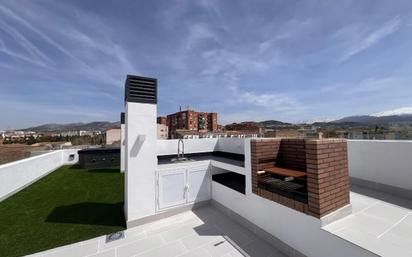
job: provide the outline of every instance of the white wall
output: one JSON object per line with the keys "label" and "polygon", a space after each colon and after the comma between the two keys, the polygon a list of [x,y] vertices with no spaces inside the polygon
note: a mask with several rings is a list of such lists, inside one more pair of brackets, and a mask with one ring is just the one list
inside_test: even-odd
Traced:
{"label": "white wall", "polygon": [[121,124],[121,131],[120,148],[120,171],[123,172],[125,171],[125,166],[126,158],[125,160],[126,149],[125,128],[125,124]]}
{"label": "white wall", "polygon": [[219,138],[217,147],[218,151],[229,152],[231,153],[244,154],[244,150],[245,138]]}
{"label": "white wall", "polygon": [[[218,138],[205,138],[203,139],[183,139],[184,143],[184,147],[185,153],[192,153],[211,152],[215,151],[217,146]],[[178,141],[180,140],[174,139],[172,140],[157,140],[157,155],[177,155]]]}
{"label": "white wall", "polygon": [[[1,165],[0,166],[0,201],[3,200],[17,192],[63,165],[78,163],[78,155],[77,153],[78,149],[68,149],[66,150],[59,150],[44,154],[21,160]],[[69,159],[71,154],[74,154],[74,159],[70,161]]]}
{"label": "white wall", "polygon": [[[204,138],[200,139],[183,139],[185,149],[185,153],[197,153],[206,152],[221,151],[242,154],[244,154],[244,138]],[[157,155],[173,155],[177,154],[178,140],[174,139],[175,140],[157,140]]]}
{"label": "white wall", "polygon": [[410,190],[412,190],[412,141],[375,140],[348,140],[348,153],[349,175],[352,177],[392,186]]}
{"label": "white wall", "polygon": [[261,228],[295,249],[310,257],[341,257],[354,256],[358,257],[375,255],[363,249],[337,237],[329,232],[322,230],[320,220],[296,211],[274,202],[263,198],[256,195],[251,192],[251,174],[250,141],[248,138],[245,143],[246,194],[244,195],[215,182],[212,183],[212,199],[220,203]]}
{"label": "white wall", "polygon": [[126,149],[125,194],[125,214],[127,222],[129,222],[153,215],[155,214],[155,171],[157,167],[156,140],[157,142],[156,127],[156,122],[157,108],[155,104],[150,104],[127,102],[125,111],[126,127]]}

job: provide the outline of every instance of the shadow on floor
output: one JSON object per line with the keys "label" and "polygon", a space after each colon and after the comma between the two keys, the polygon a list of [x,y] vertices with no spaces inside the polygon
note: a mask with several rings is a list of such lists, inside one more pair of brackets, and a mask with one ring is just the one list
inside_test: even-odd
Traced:
{"label": "shadow on floor", "polygon": [[210,250],[212,251],[216,250],[216,253],[221,253],[222,248],[227,248],[229,244],[243,256],[254,257],[262,256],[285,257],[281,252],[272,245],[260,238],[253,232],[237,222],[216,208],[208,206],[193,209],[192,211],[197,217],[201,219],[204,224],[194,227],[195,232],[200,236],[204,237],[213,236],[220,236],[224,239],[214,241]]}
{"label": "shadow on floor", "polygon": [[87,202],[76,204],[56,207],[48,216],[45,222],[56,223],[83,224],[88,225],[118,226],[125,227],[125,221],[124,217],[123,208],[124,203],[122,202],[110,204],[104,203],[92,203]]}
{"label": "shadow on floor", "polygon": [[412,209],[412,199],[403,198],[398,196],[392,195],[388,193],[383,192],[368,188],[355,185],[350,185],[350,191],[356,193],[373,198],[379,200],[392,204],[403,207],[408,209]]}

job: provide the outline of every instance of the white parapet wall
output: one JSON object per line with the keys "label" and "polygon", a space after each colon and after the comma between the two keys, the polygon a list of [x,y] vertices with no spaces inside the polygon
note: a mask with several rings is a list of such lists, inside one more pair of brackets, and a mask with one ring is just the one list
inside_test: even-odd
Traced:
{"label": "white parapet wall", "polygon": [[412,190],[412,141],[377,140],[348,140],[348,151],[349,173],[350,177],[355,179],[362,180],[365,182],[373,182],[368,184],[378,189],[386,189],[400,191],[396,189]]}
{"label": "white parapet wall", "polygon": [[64,165],[74,164],[78,162],[78,156],[77,151],[80,149],[69,149],[65,150],[59,150],[25,159],[1,165],[0,166],[0,202],[43,177],[51,172]]}

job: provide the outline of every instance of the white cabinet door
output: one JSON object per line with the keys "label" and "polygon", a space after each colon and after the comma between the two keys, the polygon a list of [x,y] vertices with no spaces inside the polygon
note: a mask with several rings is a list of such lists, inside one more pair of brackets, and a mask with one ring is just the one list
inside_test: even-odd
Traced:
{"label": "white cabinet door", "polygon": [[210,190],[211,192],[210,186],[211,186],[209,177],[208,166],[200,166],[198,167],[192,167],[187,169],[187,202],[189,203],[202,201],[210,199]]}
{"label": "white cabinet door", "polygon": [[186,202],[186,169],[174,169],[170,170],[158,172],[158,205],[159,209],[162,209],[179,205],[185,204]]}

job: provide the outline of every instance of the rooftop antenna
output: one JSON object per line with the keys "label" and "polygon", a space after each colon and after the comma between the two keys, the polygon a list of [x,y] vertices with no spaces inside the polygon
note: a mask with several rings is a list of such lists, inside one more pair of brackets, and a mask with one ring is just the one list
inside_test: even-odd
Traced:
{"label": "rooftop antenna", "polygon": [[182,110],[182,108],[180,104],[179,106],[179,112],[183,111]]}

